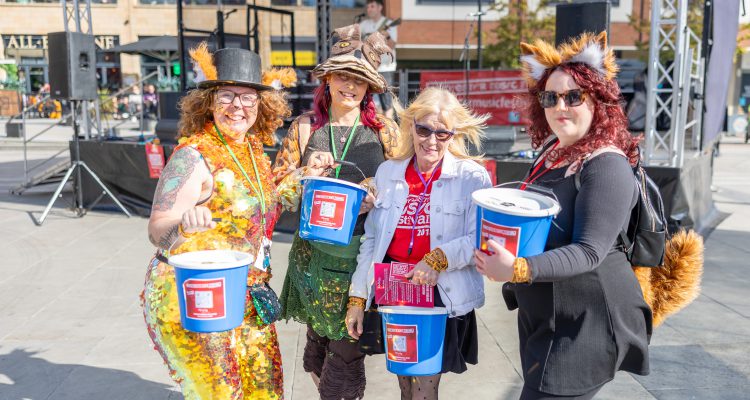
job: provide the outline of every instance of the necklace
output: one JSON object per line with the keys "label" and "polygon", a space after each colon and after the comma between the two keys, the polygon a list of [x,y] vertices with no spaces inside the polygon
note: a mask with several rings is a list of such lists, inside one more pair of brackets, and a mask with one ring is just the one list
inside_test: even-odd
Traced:
{"label": "necklace", "polygon": [[266,237],[266,204],[262,181],[259,173],[251,144],[247,143],[256,180],[257,186],[253,183],[248,174],[228,144],[218,127],[214,123],[214,128],[219,138],[240,171],[251,188],[256,194],[260,198],[262,234],[263,240],[261,245],[263,254],[262,264],[258,262],[261,260],[256,259],[256,266],[260,269],[264,271],[270,266],[270,242]]}
{"label": "necklace", "polygon": [[[353,125],[350,130],[348,136],[345,141],[343,135],[341,141],[342,143],[346,142],[340,159],[344,160],[355,131],[359,124],[360,114],[358,114]],[[329,116],[329,131],[331,143],[331,149],[334,159],[339,159],[336,148],[333,131],[333,126],[331,120],[331,112],[329,108],[328,112]],[[335,171],[336,178],[338,178],[340,173],[341,165],[339,165]]]}

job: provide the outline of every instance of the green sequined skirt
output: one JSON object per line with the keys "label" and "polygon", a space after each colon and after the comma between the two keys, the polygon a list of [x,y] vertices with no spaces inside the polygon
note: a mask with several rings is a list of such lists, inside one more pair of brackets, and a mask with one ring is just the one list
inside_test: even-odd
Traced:
{"label": "green sequined skirt", "polygon": [[281,319],[293,319],[301,323],[310,325],[318,335],[334,340],[349,338],[345,324],[349,289],[352,276],[356,268],[361,236],[353,236],[349,246],[336,246],[307,241],[295,235],[289,255],[288,268],[280,298],[282,306]]}

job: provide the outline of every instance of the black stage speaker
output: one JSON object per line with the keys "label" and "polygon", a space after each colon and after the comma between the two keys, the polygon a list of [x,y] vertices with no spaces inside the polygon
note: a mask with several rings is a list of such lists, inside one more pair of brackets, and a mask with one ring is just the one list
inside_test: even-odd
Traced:
{"label": "black stage speaker", "polygon": [[556,10],[556,21],[555,44],[557,46],[571,38],[577,37],[582,33],[587,32],[598,33],[606,30],[609,38],[610,12],[610,5],[609,1],[590,1],[592,2],[565,4],[558,4]]}
{"label": "black stage speaker", "polygon": [[76,32],[56,32],[48,34],[49,81],[51,90],[51,96],[55,98],[75,100],[95,100],[97,96],[96,63],[96,49],[93,35]]}

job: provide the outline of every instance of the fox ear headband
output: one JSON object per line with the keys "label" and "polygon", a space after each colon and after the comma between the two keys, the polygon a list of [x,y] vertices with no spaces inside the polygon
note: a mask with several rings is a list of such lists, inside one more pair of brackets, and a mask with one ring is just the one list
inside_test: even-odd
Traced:
{"label": "fox ear headband", "polygon": [[612,49],[607,46],[607,32],[602,32],[597,35],[590,33],[586,33],[561,45],[557,48],[542,40],[536,40],[533,44],[521,43],[521,60],[523,67],[523,74],[529,86],[535,86],[547,70],[568,63],[582,63],[598,72],[607,80],[612,80],[617,75],[618,69]]}

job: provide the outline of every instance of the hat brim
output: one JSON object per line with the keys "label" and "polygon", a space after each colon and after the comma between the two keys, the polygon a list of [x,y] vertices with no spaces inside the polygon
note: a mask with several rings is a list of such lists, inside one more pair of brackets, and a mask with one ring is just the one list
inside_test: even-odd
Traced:
{"label": "hat brim", "polygon": [[209,80],[198,83],[198,88],[203,89],[216,87],[221,86],[240,86],[252,88],[258,91],[266,91],[275,90],[274,87],[256,83],[244,81],[226,80]]}
{"label": "hat brim", "polygon": [[384,93],[387,88],[387,83],[384,77],[379,73],[368,63],[349,55],[344,56],[339,56],[330,58],[324,62],[315,67],[313,71],[314,76],[319,79],[334,72],[344,74],[367,81],[372,92],[377,93]]}

